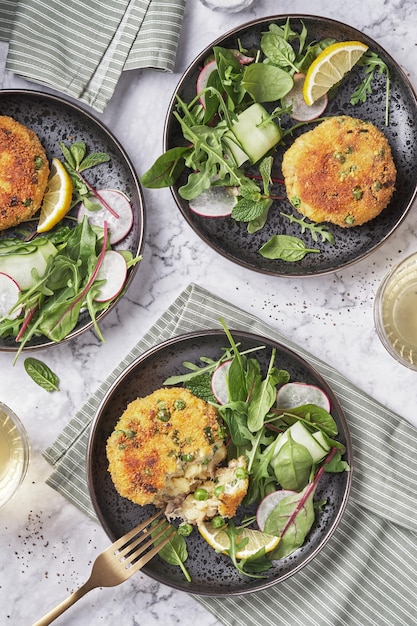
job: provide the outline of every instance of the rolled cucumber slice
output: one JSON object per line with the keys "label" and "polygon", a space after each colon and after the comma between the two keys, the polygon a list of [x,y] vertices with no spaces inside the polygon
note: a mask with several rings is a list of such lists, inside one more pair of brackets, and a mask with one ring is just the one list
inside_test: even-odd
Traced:
{"label": "rolled cucumber slice", "polygon": [[255,103],[238,115],[238,119],[231,125],[231,131],[235,137],[239,147],[248,156],[251,163],[255,163],[268,153],[273,148],[278,144],[282,137],[282,133],[280,129],[274,121],[270,119],[270,115],[262,105]]}
{"label": "rolled cucumber slice", "polygon": [[57,249],[52,242],[45,238],[41,245],[37,244],[34,250],[31,252],[23,254],[16,253],[0,255],[0,272],[8,275],[13,278],[22,290],[30,289],[34,285],[34,281],[31,270],[35,269],[39,277],[43,277],[45,273],[49,257],[57,255]]}
{"label": "rolled cucumber slice", "polygon": [[274,454],[276,455],[280,449],[288,440],[288,432],[290,432],[293,440],[298,443],[304,446],[310,453],[314,463],[317,463],[324,459],[324,458],[330,449],[329,447],[323,438],[319,441],[314,436],[304,425],[301,421],[294,422],[294,424],[278,437]]}

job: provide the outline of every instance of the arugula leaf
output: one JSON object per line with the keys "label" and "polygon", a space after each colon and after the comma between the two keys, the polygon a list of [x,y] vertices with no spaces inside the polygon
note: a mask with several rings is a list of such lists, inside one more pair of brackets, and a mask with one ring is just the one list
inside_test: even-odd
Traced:
{"label": "arugula leaf", "polygon": [[365,68],[365,77],[362,82],[354,91],[350,99],[350,104],[355,105],[361,102],[365,102],[367,98],[368,94],[373,94],[372,83],[375,77],[376,73],[386,76],[386,88],[385,123],[387,127],[389,124],[389,104],[391,84],[390,70],[386,63],[374,52],[367,50],[358,61],[357,65]]}
{"label": "arugula leaf", "polygon": [[300,225],[302,234],[309,230],[314,241],[317,242],[319,235],[324,243],[326,241],[331,244],[334,244],[335,240],[334,235],[329,230],[329,226],[325,224],[310,222],[306,222],[306,217],[304,216],[300,219],[290,214],[286,214],[282,212],[280,214],[284,217],[288,218],[291,223],[296,223]]}

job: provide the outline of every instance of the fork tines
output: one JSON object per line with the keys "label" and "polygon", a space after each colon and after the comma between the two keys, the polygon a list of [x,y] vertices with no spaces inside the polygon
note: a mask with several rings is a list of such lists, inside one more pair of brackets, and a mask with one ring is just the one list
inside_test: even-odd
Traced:
{"label": "fork tines", "polygon": [[126,569],[134,568],[139,569],[158,553],[161,548],[173,537],[176,531],[175,528],[170,526],[163,517],[156,523],[157,518],[162,514],[159,510],[155,515],[140,524],[113,544],[114,554],[117,554],[121,563],[125,563]]}

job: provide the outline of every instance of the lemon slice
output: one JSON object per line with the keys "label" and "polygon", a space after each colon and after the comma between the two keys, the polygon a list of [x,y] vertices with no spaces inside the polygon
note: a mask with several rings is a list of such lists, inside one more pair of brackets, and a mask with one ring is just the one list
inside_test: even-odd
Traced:
{"label": "lemon slice", "polygon": [[307,72],[303,88],[303,94],[306,104],[311,106],[316,100],[328,92],[332,86],[339,82],[348,71],[353,67],[368,48],[368,46],[358,41],[348,41],[333,44],[324,49],[312,63]]}
{"label": "lemon slice", "polygon": [[71,204],[73,187],[71,179],[65,168],[59,159],[53,157],[51,165],[51,170],[41,209],[39,222],[37,228],[37,232],[44,232],[48,231],[56,225],[66,214],[70,208]]}
{"label": "lemon slice", "polygon": [[[258,552],[261,548],[265,548],[265,554],[271,551],[278,546],[280,538],[275,536],[269,535],[260,531],[249,529],[244,527],[235,529],[240,532],[237,536],[239,542],[247,538],[248,540],[242,549],[236,551],[236,559],[242,559],[249,558]],[[226,552],[230,546],[230,540],[225,530],[213,527],[212,522],[204,522],[198,526],[200,533],[210,546],[219,552]]]}

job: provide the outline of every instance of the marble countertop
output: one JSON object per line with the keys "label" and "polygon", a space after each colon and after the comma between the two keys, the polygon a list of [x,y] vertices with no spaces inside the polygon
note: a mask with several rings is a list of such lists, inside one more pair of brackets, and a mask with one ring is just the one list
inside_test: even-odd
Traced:
{"label": "marble countertop", "polygon": [[[363,260],[341,271],[318,277],[290,279],[272,277],[245,270],[215,253],[192,231],[174,205],[169,190],[144,190],[147,216],[146,243],[143,260],[128,293],[101,325],[106,341],[103,345],[91,331],[71,342],[35,353],[38,358],[45,360],[61,379],[61,391],[50,395],[33,383],[24,370],[22,358],[13,366],[13,353],[0,353],[0,399],[18,413],[28,432],[31,446],[31,460],[26,478],[16,496],[0,510],[0,621],[2,625],[24,626],[32,623],[86,580],[94,559],[109,543],[103,530],[44,483],[51,469],[41,454],[51,444],[69,419],[171,302],[192,281],[256,315],[333,366],[369,394],[417,426],[415,385],[417,374],[398,364],[383,348],[373,326],[373,304],[375,293],[383,277],[394,264],[417,249],[416,205],[389,240]],[[166,109],[179,78],[197,53],[222,33],[251,19],[276,13],[312,14],[329,17],[356,27],[380,43],[394,57],[416,87],[417,83],[416,47],[417,17],[413,0],[375,0],[371,3],[297,0],[259,0],[241,13],[212,12],[197,0],[188,1],[174,75],[145,70],[125,72],[102,118],[124,146],[140,176],[162,151],[162,136]],[[117,624],[151,626],[157,624],[215,626],[219,622],[189,595],[166,587],[140,573],[134,579],[117,588],[94,590],[56,621],[61,624]],[[3,77],[3,88],[39,88],[7,72]],[[5,56],[5,46],[0,47],[0,58]]]}

